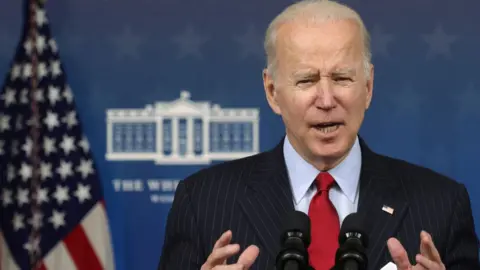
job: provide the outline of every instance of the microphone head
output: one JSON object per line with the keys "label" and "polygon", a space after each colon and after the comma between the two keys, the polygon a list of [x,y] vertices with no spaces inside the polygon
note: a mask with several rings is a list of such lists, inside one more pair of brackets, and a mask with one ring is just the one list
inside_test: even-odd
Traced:
{"label": "microphone head", "polygon": [[362,243],[365,248],[368,246],[368,238],[365,230],[366,226],[364,220],[360,215],[356,213],[352,213],[345,217],[340,230],[339,239],[339,244],[342,245],[348,240],[346,239],[354,238],[358,238]]}
{"label": "microphone head", "polygon": [[306,248],[310,245],[311,239],[310,230],[311,226],[310,219],[306,214],[300,211],[291,211],[286,217],[283,224],[281,238],[281,245],[290,237],[295,236],[300,238],[304,243]]}

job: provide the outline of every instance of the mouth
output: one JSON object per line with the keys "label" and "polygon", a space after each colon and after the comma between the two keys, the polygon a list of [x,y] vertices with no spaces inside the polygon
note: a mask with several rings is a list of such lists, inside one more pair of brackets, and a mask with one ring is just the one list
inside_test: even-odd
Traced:
{"label": "mouth", "polygon": [[325,134],[333,133],[334,132],[338,130],[343,123],[339,122],[325,122],[327,123],[322,123],[313,125],[314,128],[319,131]]}

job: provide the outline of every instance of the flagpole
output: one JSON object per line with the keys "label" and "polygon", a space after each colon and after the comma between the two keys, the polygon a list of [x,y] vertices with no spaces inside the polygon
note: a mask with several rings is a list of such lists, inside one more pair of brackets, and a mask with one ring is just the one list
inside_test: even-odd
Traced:
{"label": "flagpole", "polygon": [[29,236],[30,252],[29,251],[31,269],[39,269],[41,265],[41,255],[40,244],[41,238],[40,228],[37,227],[34,219],[42,216],[41,213],[37,198],[37,193],[40,186],[38,175],[39,161],[39,145],[40,127],[41,127],[39,114],[40,115],[36,97],[35,95],[39,83],[37,74],[38,70],[38,58],[37,43],[38,31],[36,21],[36,17],[37,11],[43,3],[41,0],[28,0],[28,17],[25,18],[28,29],[27,36],[32,48],[30,58],[31,62],[32,72],[30,79],[30,102],[32,115],[30,127],[30,134],[32,141],[31,164],[32,162],[32,177],[30,185],[31,215],[31,232]]}

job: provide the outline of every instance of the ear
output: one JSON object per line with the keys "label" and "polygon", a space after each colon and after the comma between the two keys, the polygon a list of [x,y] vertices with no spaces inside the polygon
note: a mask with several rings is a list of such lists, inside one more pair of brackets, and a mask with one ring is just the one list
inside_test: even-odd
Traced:
{"label": "ear", "polygon": [[367,110],[370,106],[373,94],[374,73],[374,66],[372,63],[370,66],[370,76],[368,80],[367,79],[366,89],[367,93],[366,102],[366,108]]}
{"label": "ear", "polygon": [[274,80],[273,79],[271,75],[266,68],[263,71],[263,78],[264,88],[267,100],[271,108],[276,114],[280,115],[281,113],[280,107],[277,100],[278,96],[278,90],[275,86]]}

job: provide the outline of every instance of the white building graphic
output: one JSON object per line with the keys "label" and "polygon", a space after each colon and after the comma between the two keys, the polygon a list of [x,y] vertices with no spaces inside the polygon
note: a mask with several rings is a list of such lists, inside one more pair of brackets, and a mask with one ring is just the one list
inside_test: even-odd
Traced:
{"label": "white building graphic", "polygon": [[157,102],[154,106],[148,105],[143,109],[107,109],[107,151],[106,156],[107,160],[125,161],[152,160],[157,164],[207,164],[214,160],[226,160],[239,158],[259,153],[259,109],[250,108],[234,109],[225,109],[217,105],[212,105],[208,102],[194,102],[190,100],[190,92],[182,91],[179,99],[169,102]]}

